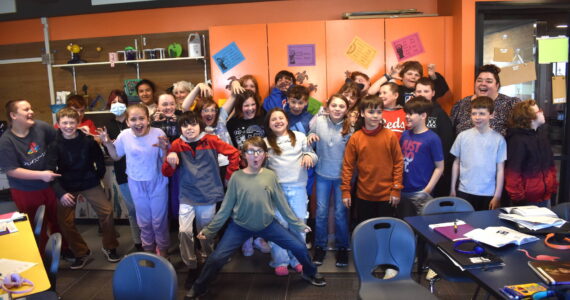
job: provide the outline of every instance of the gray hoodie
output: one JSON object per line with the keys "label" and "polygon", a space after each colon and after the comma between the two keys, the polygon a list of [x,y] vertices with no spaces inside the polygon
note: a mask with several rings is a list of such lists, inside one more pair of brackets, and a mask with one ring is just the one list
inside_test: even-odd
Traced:
{"label": "gray hoodie", "polygon": [[343,125],[343,121],[336,123],[332,122],[328,115],[322,115],[317,117],[315,121],[312,125],[309,134],[318,134],[319,140],[316,144],[316,152],[319,158],[315,171],[318,175],[330,179],[341,179],[341,171],[345,148],[347,142],[352,134],[352,130],[344,136],[341,134]]}

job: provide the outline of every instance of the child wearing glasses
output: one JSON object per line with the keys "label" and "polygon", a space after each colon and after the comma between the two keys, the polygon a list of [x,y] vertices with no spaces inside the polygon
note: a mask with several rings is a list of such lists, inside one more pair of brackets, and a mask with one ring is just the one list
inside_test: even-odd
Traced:
{"label": "child wearing glasses", "polygon": [[305,244],[299,237],[283,227],[275,218],[276,208],[289,225],[297,232],[307,232],[311,229],[297,218],[287,203],[274,172],[263,167],[267,156],[268,147],[261,137],[253,137],[244,142],[242,152],[247,162],[247,167],[234,173],[228,184],[228,189],[220,209],[210,224],[200,231],[197,238],[202,239],[212,238],[230,217],[231,218],[223,236],[212,254],[208,258],[200,275],[186,296],[190,299],[196,299],[206,294],[208,285],[212,281],[231,255],[251,236],[259,236],[291,251],[303,266],[302,278],[315,286],[326,286],[326,281],[317,271],[316,267],[312,262]]}
{"label": "child wearing glasses", "polygon": [[[265,123],[265,128],[268,128],[265,140],[269,149],[269,154],[267,167],[275,172],[282,189],[289,205],[295,214],[301,221],[306,222],[308,215],[307,205],[308,199],[306,188],[307,187],[308,175],[307,169],[313,167],[317,162],[317,156],[308,144],[306,136],[299,132],[290,130],[288,118],[282,108],[275,108],[269,111]],[[299,273],[302,273],[302,266],[292,253],[289,253],[277,245],[273,244],[271,246],[272,261],[270,265],[275,268],[275,274],[278,276],[287,276],[289,273],[287,266],[289,265]],[[282,219],[280,214],[276,214],[276,218],[284,227],[288,227],[286,221]],[[298,238],[305,240],[304,234],[300,234]]]}

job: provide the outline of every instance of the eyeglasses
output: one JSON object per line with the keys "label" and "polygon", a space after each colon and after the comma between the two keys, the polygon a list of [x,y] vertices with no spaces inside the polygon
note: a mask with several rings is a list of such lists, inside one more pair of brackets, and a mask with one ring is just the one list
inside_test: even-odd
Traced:
{"label": "eyeglasses", "polygon": [[216,109],[214,108],[210,109],[202,109],[202,112],[205,113],[216,113]]}
{"label": "eyeglasses", "polygon": [[258,156],[265,153],[265,151],[261,150],[257,150],[249,149],[244,152],[248,155]]}

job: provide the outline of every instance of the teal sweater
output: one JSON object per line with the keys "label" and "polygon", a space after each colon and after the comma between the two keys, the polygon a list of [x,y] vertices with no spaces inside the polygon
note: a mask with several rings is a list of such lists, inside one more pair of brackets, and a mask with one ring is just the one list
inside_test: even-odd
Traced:
{"label": "teal sweater", "polygon": [[289,206],[285,198],[274,172],[263,167],[260,172],[256,174],[248,174],[241,170],[234,173],[228,184],[228,188],[220,209],[214,218],[207,227],[202,230],[203,234],[208,238],[212,238],[215,233],[219,230],[230,216],[236,224],[248,230],[255,232],[262,230],[271,224],[275,217],[275,210],[278,209],[281,214],[291,227],[300,232],[304,230],[307,226],[297,218]]}

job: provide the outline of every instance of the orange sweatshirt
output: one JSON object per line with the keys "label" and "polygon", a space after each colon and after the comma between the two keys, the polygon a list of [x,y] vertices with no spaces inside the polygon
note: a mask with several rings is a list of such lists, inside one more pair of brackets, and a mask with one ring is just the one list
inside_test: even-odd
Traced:
{"label": "orange sweatshirt", "polygon": [[371,132],[363,128],[354,133],[347,143],[345,151],[342,172],[342,180],[341,189],[343,198],[350,198],[350,181],[355,171],[358,171],[357,187],[356,194],[358,198],[370,201],[389,201],[391,195],[400,197],[400,191],[403,187],[402,183],[403,173],[403,157],[397,136],[390,130],[384,128]]}

